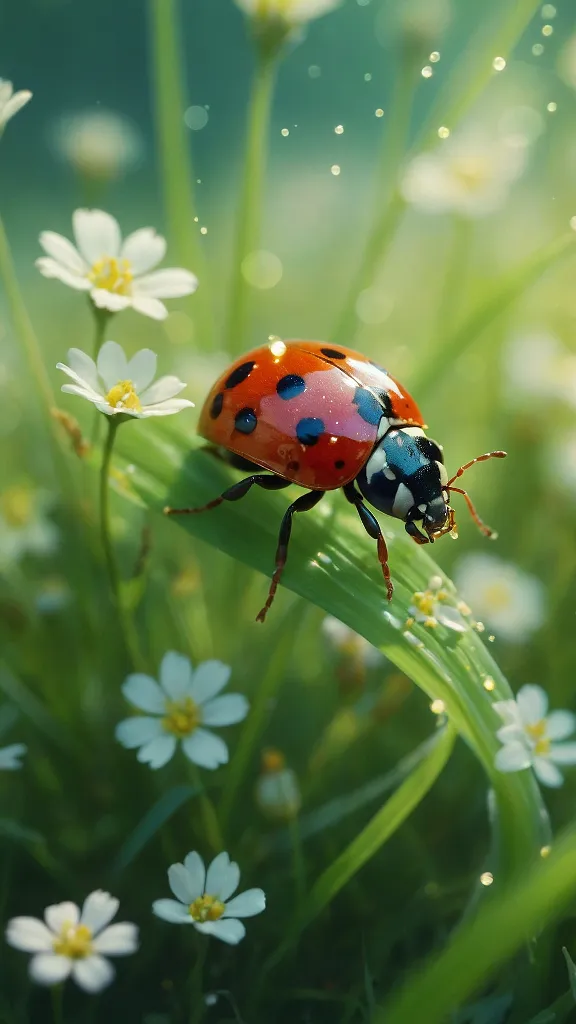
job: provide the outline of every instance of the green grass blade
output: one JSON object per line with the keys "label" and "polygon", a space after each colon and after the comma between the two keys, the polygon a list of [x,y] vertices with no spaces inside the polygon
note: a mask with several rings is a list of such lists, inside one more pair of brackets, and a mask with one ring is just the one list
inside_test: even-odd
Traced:
{"label": "green grass blade", "polygon": [[409,977],[400,992],[374,1014],[371,1024],[412,1024],[423,1019],[428,1024],[444,1024],[453,1010],[476,991],[525,943],[559,915],[576,894],[576,830],[570,829],[558,840],[549,858],[537,862],[515,883],[484,904],[475,918],[456,932],[446,949],[431,960],[420,972]]}
{"label": "green grass blade", "polygon": [[118,854],[112,867],[112,875],[118,875],[129,867],[162,826],[187,802],[199,794],[199,788],[186,785],[178,785],[165,792],[147,812],[125,841]]}

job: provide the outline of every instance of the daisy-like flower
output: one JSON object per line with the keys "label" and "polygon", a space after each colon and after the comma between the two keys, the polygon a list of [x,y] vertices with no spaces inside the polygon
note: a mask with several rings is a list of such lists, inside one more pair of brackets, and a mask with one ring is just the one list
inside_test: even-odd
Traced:
{"label": "daisy-like flower", "polygon": [[323,633],[341,655],[362,662],[367,668],[378,664],[383,657],[380,651],[359,634],[333,616],[324,617],[321,628]]}
{"label": "daisy-like flower", "polygon": [[19,770],[22,766],[21,759],[27,751],[26,745],[18,743],[0,749],[0,771],[12,771]]}
{"label": "daisy-like flower", "polygon": [[289,25],[301,25],[329,12],[341,4],[341,0],[236,0],[237,5],[249,16],[257,20],[266,21],[282,21]]}
{"label": "daisy-like flower", "polygon": [[514,565],[489,554],[469,554],[460,559],[455,568],[454,579],[457,587],[464,599],[472,605],[476,617],[484,622],[500,637],[510,642],[521,642],[542,625],[544,614],[544,588],[537,578],[522,571]]}
{"label": "daisy-like flower", "polygon": [[55,127],[53,134],[53,142],[56,153],[71,165],[77,174],[94,181],[107,182],[116,179],[137,164],[142,153],[143,143],[139,130],[131,119],[119,113],[98,108],[62,117]]}
{"label": "daisy-like flower", "polygon": [[134,953],[138,945],[138,929],[133,923],[108,924],[118,911],[119,901],[106,892],[97,889],[86,898],[81,911],[73,902],[65,902],[47,907],[44,913],[44,921],[31,917],[17,917],[10,920],[6,930],[6,941],[16,949],[33,954],[29,967],[30,978],[39,984],[51,986],[61,983],[71,975],[75,982],[87,992],[97,993],[110,984],[114,977],[114,969],[106,956],[122,956]]}
{"label": "daisy-like flower", "polygon": [[466,620],[465,616],[470,614],[470,610],[464,602],[450,603],[453,599],[444,586],[441,576],[435,575],[429,579],[427,590],[420,592],[415,592],[412,597],[412,603],[409,609],[410,618],[406,622],[406,626],[411,626],[414,622],[418,622],[431,629],[443,626],[456,632],[463,633],[470,629],[471,624]]}
{"label": "daisy-like flower", "polygon": [[258,888],[250,889],[230,899],[239,885],[240,873],[238,865],[230,860],[226,851],[217,855],[206,870],[203,860],[197,852],[191,852],[185,858],[183,864],[173,864],[168,871],[169,885],[176,899],[160,899],[153,902],[153,913],[167,922],[178,924],[191,924],[201,933],[214,936],[231,945],[239,943],[247,931],[239,918],[255,916],[265,910],[266,900],[264,892]]}
{"label": "daisy-like flower", "polygon": [[82,397],[93,403],[99,411],[108,416],[121,414],[137,418],[171,415],[194,405],[188,400],[175,398],[187,385],[174,376],[165,376],[152,383],[156,372],[157,355],[149,349],[141,349],[129,362],[120,346],[113,341],[106,341],[100,350],[96,362],[81,350],[73,348],[68,351],[68,364],[58,363],[56,367],[68,375],[75,383],[62,385],[61,391]]}
{"label": "daisy-like flower", "polygon": [[561,742],[573,734],[576,728],[576,715],[566,710],[557,710],[548,714],[548,695],[539,685],[525,685],[518,692],[516,699],[493,703],[493,707],[504,723],[496,734],[502,745],[495,758],[495,767],[502,772],[513,772],[532,767],[541,784],[551,787],[560,787],[563,782],[563,776],[557,765],[576,765],[576,742]]}
{"label": "daisy-like flower", "polygon": [[168,268],[149,272],[163,259],[166,251],[166,240],[149,227],[135,231],[122,241],[120,227],[115,218],[101,210],[77,209],[73,215],[73,229],[76,245],[61,235],[51,231],[42,231],[39,241],[47,255],[36,260],[36,266],[45,277],[58,279],[71,288],[88,293],[96,307],[115,312],[131,307],[143,314],[157,320],[164,320],[169,314],[161,299],[182,297],[193,293],[199,284],[196,276],[186,269]]}
{"label": "daisy-like flower", "polygon": [[503,366],[509,393],[512,398],[531,401],[536,397],[540,399],[548,397],[555,400],[561,400],[572,406],[576,406],[576,356],[555,336],[545,331],[518,334],[512,337],[504,351]]}
{"label": "daisy-like flower", "polygon": [[57,527],[48,517],[47,513],[51,503],[50,495],[37,491],[27,483],[19,483],[11,486],[0,493],[0,569],[6,569],[20,561],[25,555],[48,556],[56,550],[59,538]]}
{"label": "daisy-like flower", "polygon": [[512,184],[522,175],[527,159],[527,146],[518,135],[499,137],[478,132],[468,132],[439,145],[434,151],[418,155],[408,166],[401,187],[407,201],[427,213],[455,212],[470,218],[482,217],[494,211],[504,204]]}
{"label": "daisy-like flower", "polygon": [[264,750],[262,757],[262,772],[257,780],[255,793],[257,804],[264,815],[272,820],[281,821],[290,820],[298,814],[301,806],[301,795],[297,777],[293,770],[286,766],[285,758],[280,751],[274,749]]}
{"label": "daisy-like flower", "polygon": [[116,737],[122,745],[130,749],[139,748],[138,760],[156,770],[166,764],[174,754],[179,740],[186,758],[202,768],[213,769],[228,762],[228,748],[222,739],[207,728],[207,726],[228,726],[243,721],[250,706],[242,694],[217,695],[227,684],[231,671],[230,667],[217,660],[203,662],[194,671],[188,658],[175,652],[167,652],[163,657],[160,668],[160,684],[147,675],[137,673],[129,676],[121,688],[126,699],[137,708],[148,713],[145,717],[139,716],[124,720],[116,727]]}
{"label": "daisy-like flower", "polygon": [[8,121],[26,105],[32,97],[32,93],[28,90],[21,90],[14,93],[12,82],[0,78],[0,137]]}

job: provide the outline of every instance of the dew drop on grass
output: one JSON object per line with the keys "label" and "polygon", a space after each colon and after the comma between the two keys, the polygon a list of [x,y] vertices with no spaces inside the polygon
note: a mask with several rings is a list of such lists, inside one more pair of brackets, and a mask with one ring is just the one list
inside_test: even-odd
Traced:
{"label": "dew drop on grass", "polygon": [[364,81],[368,82],[372,80],[372,74],[370,73],[365,73],[364,76]]}
{"label": "dew drop on grass", "polygon": [[495,689],[495,682],[492,677],[488,676],[483,682],[483,686],[486,691],[491,692]]}
{"label": "dew drop on grass", "polygon": [[544,50],[544,46],[540,43],[537,43],[532,46],[532,54],[535,56],[539,56],[543,54]]}
{"label": "dew drop on grass", "polygon": [[285,137],[289,136],[289,130],[288,128],[285,128],[281,129],[281,134],[284,138]]}
{"label": "dew drop on grass", "polygon": [[549,3],[547,3],[542,6],[541,11],[541,15],[544,20],[552,19],[557,15],[557,10],[555,6]]}
{"label": "dew drop on grass", "polygon": [[547,111],[551,113],[556,112],[557,108],[557,103],[553,101],[552,101],[547,104]]}
{"label": "dew drop on grass", "polygon": [[438,715],[443,714],[446,710],[444,701],[440,699],[436,699],[431,702],[430,707],[431,713]]}
{"label": "dew drop on grass", "polygon": [[344,134],[344,126],[340,124],[341,125],[337,125],[334,129],[335,134],[340,135]]}
{"label": "dew drop on grass", "polygon": [[311,65],[308,69],[308,74],[310,78],[315,79],[321,76],[321,70],[320,66],[316,65]]}
{"label": "dew drop on grass", "polygon": [[375,117],[380,118],[384,116],[384,110],[381,108],[377,108],[375,111]]}
{"label": "dew drop on grass", "polygon": [[554,31],[553,26],[549,24],[545,24],[542,28],[542,35],[546,37],[548,37],[552,35]]}
{"label": "dew drop on grass", "polygon": [[340,165],[336,164],[332,165],[330,169],[333,176],[339,176],[341,172],[341,168]]}
{"label": "dew drop on grass", "polygon": [[492,65],[493,69],[497,71],[503,71],[506,67],[506,59],[500,56],[496,56],[492,61]]}
{"label": "dew drop on grass", "polygon": [[441,55],[439,51],[434,51],[429,55],[429,59],[431,63],[437,63],[440,59]]}
{"label": "dew drop on grass", "polygon": [[482,873],[480,877],[480,881],[483,886],[489,886],[494,882],[494,878],[492,873],[488,871]]}
{"label": "dew drop on grass", "polygon": [[423,78],[428,79],[432,77],[433,73],[433,68],[429,65],[425,65],[421,70],[421,74]]}
{"label": "dew drop on grass", "polygon": [[206,226],[202,226],[200,229],[200,233],[203,235],[207,235],[208,231],[208,229]]}
{"label": "dew drop on grass", "polygon": [[445,126],[439,126],[437,133],[439,138],[444,140],[450,136],[450,129]]}

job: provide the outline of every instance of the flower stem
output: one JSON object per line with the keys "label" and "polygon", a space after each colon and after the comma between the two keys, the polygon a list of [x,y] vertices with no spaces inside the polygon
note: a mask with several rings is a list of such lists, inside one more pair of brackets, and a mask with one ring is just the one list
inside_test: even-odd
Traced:
{"label": "flower stem", "polygon": [[193,783],[200,791],[198,799],[199,799],[202,817],[202,824],[205,838],[216,855],[226,849],[218,816],[216,809],[203,784],[197,768],[193,765]]}
{"label": "flower stem", "polygon": [[190,1007],[189,1024],[199,1024],[204,1016],[206,1005],[204,1000],[203,983],[204,968],[207,954],[208,944],[204,936],[197,935],[197,957],[191,977],[190,986]]}
{"label": "flower stem", "polygon": [[249,105],[243,181],[236,232],[231,291],[225,335],[225,348],[231,352],[243,350],[249,310],[249,298],[248,287],[242,273],[242,263],[247,254],[257,247],[260,234],[261,218],[261,203],[266,165],[268,131],[277,65],[277,49],[261,45],[259,49]]}
{"label": "flower stem", "polygon": [[[93,350],[92,357],[95,363],[97,361],[98,354],[103,342],[105,333],[108,322],[113,314],[109,311],[105,309],[100,309],[90,302],[93,313],[95,324],[95,328],[93,342]],[[91,439],[92,446],[97,444],[99,439],[101,420],[101,415],[95,408]]]}
{"label": "flower stem", "polygon": [[63,997],[64,989],[63,984],[58,984],[51,987],[52,1012],[54,1024],[63,1024],[64,1019],[63,1012]]}

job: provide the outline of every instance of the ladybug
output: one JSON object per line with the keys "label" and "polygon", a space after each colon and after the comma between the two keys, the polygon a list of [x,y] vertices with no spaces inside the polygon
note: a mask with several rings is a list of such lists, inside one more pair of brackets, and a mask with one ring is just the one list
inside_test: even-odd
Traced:
{"label": "ladybug", "polygon": [[272,491],[297,484],[308,490],[289,505],[281,522],[275,567],[267,601],[256,619],[263,622],[272,603],[285,565],[294,514],[312,509],[328,491],[340,488],[356,510],[367,533],[375,540],[390,601],[393,592],[386,544],[380,525],[365,501],[381,512],[404,521],[406,531],[418,545],[430,543],[455,529],[455,515],[449,504],[450,491],[462,494],[478,527],[488,537],[495,535],[480,519],[467,493],[453,484],[473,463],[507,455],[502,451],[487,452],[463,466],[449,480],[441,446],[426,436],[426,425],[413,397],[386,370],[354,350],[321,342],[275,340],[242,356],[214,384],[201,411],[198,433],[216,446],[235,467],[255,471],[201,508],[165,509],[167,514],[193,514],[213,509],[223,502],[242,499],[254,484]]}

